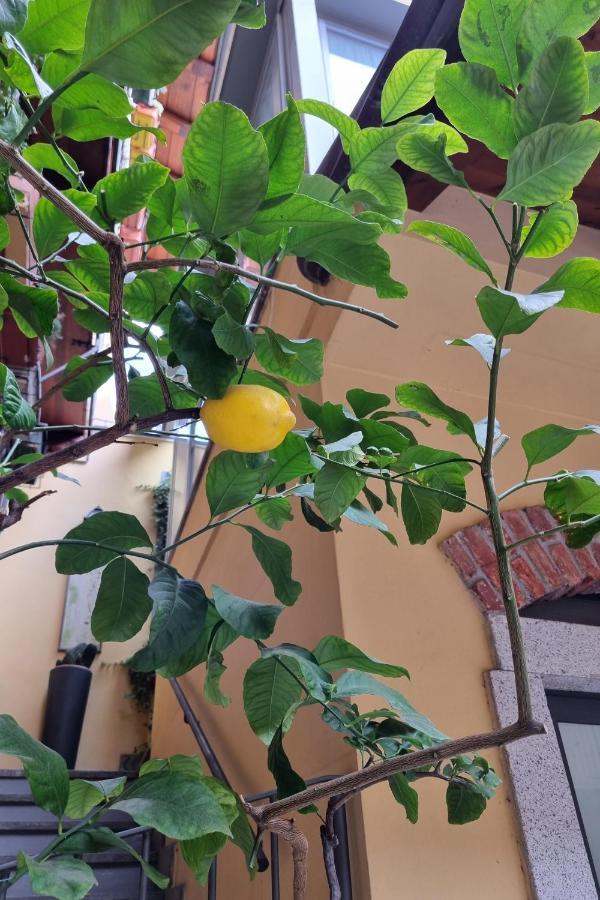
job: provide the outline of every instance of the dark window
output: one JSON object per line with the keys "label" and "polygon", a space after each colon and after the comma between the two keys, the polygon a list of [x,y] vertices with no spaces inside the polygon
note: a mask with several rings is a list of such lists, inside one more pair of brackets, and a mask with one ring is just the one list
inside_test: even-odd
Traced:
{"label": "dark window", "polygon": [[600,893],[600,695],[589,693],[547,692],[547,699],[552,716],[584,839],[597,886]]}
{"label": "dark window", "polygon": [[560,598],[555,600],[539,601],[521,609],[519,614],[525,618],[534,618],[579,624],[600,626],[600,595],[595,594]]}

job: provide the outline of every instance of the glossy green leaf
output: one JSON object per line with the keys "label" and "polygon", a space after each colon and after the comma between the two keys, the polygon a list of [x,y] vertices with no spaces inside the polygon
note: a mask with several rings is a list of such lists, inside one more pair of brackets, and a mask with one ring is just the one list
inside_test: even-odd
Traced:
{"label": "glossy green leaf", "polygon": [[368,174],[377,175],[382,171],[386,171],[398,158],[396,146],[400,138],[408,133],[416,132],[424,121],[424,117],[416,116],[404,122],[386,127],[370,127],[359,130],[350,140],[348,148],[352,174]]}
{"label": "glossy green leaf", "polygon": [[175,3],[170,0],[139,0],[134,4],[106,4],[105,0],[92,0],[86,26],[84,51],[81,66],[81,70],[99,72],[118,83],[137,88],[153,88],[172,83],[188,63],[195,58],[218,36],[223,32],[239,5],[239,0],[181,0]]}
{"label": "glossy green leaf", "polygon": [[[57,172],[63,176],[70,184],[73,188],[77,186],[78,182],[76,175],[79,167],[75,160],[67,153],[62,148],[60,156],[51,144],[37,143],[23,148],[22,155],[33,167],[39,170],[49,170]],[[69,168],[66,163],[71,167]]]}
{"label": "glossy green leaf", "polygon": [[403,450],[408,446],[410,442],[408,437],[401,428],[389,423],[373,419],[360,419],[360,425],[363,435],[362,445],[365,450],[368,448],[376,448],[380,450],[389,450],[393,453],[397,453]]}
{"label": "glossy green leaf", "polygon": [[67,817],[75,819],[83,819],[95,807],[121,794],[127,781],[126,775],[113,778],[95,781],[77,778],[71,779],[69,783],[69,797],[65,813]]}
{"label": "glossy green leaf", "polygon": [[[293,769],[283,746],[283,731],[280,726],[275,733],[269,746],[267,759],[268,769],[273,775],[277,789],[277,799],[288,797],[305,789],[307,784],[298,773]],[[299,809],[299,813],[318,812],[317,807],[312,805]]]}
{"label": "glossy green leaf", "polygon": [[73,834],[65,839],[61,845],[65,852],[72,853],[99,853],[116,850],[127,853],[137,862],[148,879],[162,889],[167,887],[170,879],[155,868],[138,854],[132,845],[115,833],[108,827],[102,826],[98,827],[89,827]]}
{"label": "glossy green leaf", "polygon": [[82,900],[97,883],[93,870],[87,863],[73,857],[63,856],[53,859],[47,859],[40,862],[24,853],[19,853],[18,858],[19,863],[24,864],[30,879],[33,893],[56,898],[60,900]]}
{"label": "glossy green leaf", "polygon": [[106,176],[98,181],[94,188],[94,194],[97,199],[97,208],[98,214],[105,223],[118,222],[130,215],[146,207],[152,194],[165,183],[169,173],[169,169],[154,161],[140,163],[135,162],[130,166]]}
{"label": "glossy green leaf", "polygon": [[284,666],[297,668],[302,676],[302,680],[307,690],[312,697],[323,702],[327,699],[327,694],[331,689],[333,680],[328,672],[319,665],[312,653],[305,648],[295,644],[285,643],[275,646],[261,646],[261,654],[265,659],[273,656],[281,661]]}
{"label": "glossy green leaf", "polygon": [[238,234],[238,238],[239,246],[244,255],[258,263],[261,267],[267,265],[271,259],[279,250],[283,242],[284,235],[284,231],[279,232],[275,231],[268,234],[259,234],[249,229],[242,229]]}
{"label": "glossy green leaf", "polygon": [[411,544],[423,544],[437,533],[440,524],[442,512],[442,507],[436,494],[416,484],[405,482],[402,487],[401,498],[401,510],[402,516],[409,540]]}
{"label": "glossy green leaf", "polygon": [[129,814],[138,825],[148,825],[168,837],[178,840],[190,839],[214,832],[230,835],[230,828],[222,807],[213,791],[206,783],[206,779],[192,776],[178,771],[145,775],[137,779],[112,807]]}
{"label": "glossy green leaf", "polygon": [[0,32],[18,32],[25,24],[28,12],[28,0],[2,0],[0,7]]}
{"label": "glossy green leaf", "polygon": [[263,325],[261,333],[256,336],[256,359],[265,370],[273,374],[278,375],[295,384],[307,384],[314,383],[320,380],[323,374],[323,358],[324,350],[323,343],[315,338],[296,340],[292,340],[275,332]]}
{"label": "glossy green leaf", "polygon": [[332,274],[356,284],[364,285],[375,288],[379,297],[383,299],[405,298],[408,292],[405,285],[391,277],[390,272],[391,261],[387,252],[377,244],[356,244],[346,240],[338,240],[323,236],[319,241],[315,240],[306,243],[292,232],[292,236],[288,242],[288,249],[319,263]]}
{"label": "glossy green leaf", "polygon": [[394,710],[399,713],[399,718],[408,726],[426,735],[436,741],[443,741],[446,737],[431,722],[427,717],[417,711],[400,692],[378,681],[369,674],[361,672],[346,672],[338,679],[335,689],[335,696],[348,697],[359,695],[372,695],[384,698]]}
{"label": "glossy green leaf", "polygon": [[[60,111],[66,109],[83,111],[87,108],[100,111],[106,117],[123,120],[132,112],[133,107],[124,89],[100,75],[88,73],[86,77],[73,83],[56,98],[53,105],[54,113],[60,115]],[[47,55],[42,66],[42,77],[54,88],[61,86],[77,68],[80,54],[57,51]]]}
{"label": "glossy green leaf", "polygon": [[409,224],[407,231],[415,233],[449,250],[458,256],[471,267],[482,272],[495,284],[497,283],[494,275],[489,266],[478,250],[471,238],[459,229],[440,223],[424,220],[415,220]]}
{"label": "glossy green leaf", "polygon": [[213,586],[212,590],[216,609],[221,616],[238,634],[251,639],[265,639],[271,636],[275,628],[277,620],[284,608],[273,604],[261,604],[241,598],[230,593],[217,586]]}
{"label": "glossy green leaf", "polygon": [[400,405],[427,415],[444,420],[458,431],[470,437],[472,441],[477,444],[472,420],[463,412],[447,405],[425,384],[417,382],[409,382],[396,387],[396,400]]}
{"label": "glossy green leaf", "polygon": [[152,611],[152,602],[148,593],[149,579],[127,558],[121,557],[114,560],[104,569],[91,620],[92,631],[97,641],[125,641],[137,634]]}
{"label": "glossy green leaf", "polygon": [[600,312],[600,259],[583,257],[570,260],[558,269],[551,278],[536,290],[541,291],[551,291],[560,290],[565,293],[559,306],[566,308],[572,308],[595,313]]}
{"label": "glossy green leaf", "polygon": [[508,159],[517,142],[513,120],[513,111],[514,101],[500,86],[493,70],[487,66],[474,63],[452,63],[438,72],[436,83],[436,101],[453,126],[463,133],[482,142],[498,156]]}
{"label": "glossy green leaf", "polygon": [[362,671],[389,677],[409,677],[406,669],[402,667],[384,663],[368,655],[351,643],[340,637],[331,635],[323,637],[313,652],[317,661],[326,671],[331,672],[341,669],[350,669]]}
{"label": "glossy green leaf", "polygon": [[347,181],[352,191],[367,192],[377,201],[379,211],[383,212],[396,222],[403,222],[408,204],[405,186],[400,175],[393,169],[387,170],[383,169],[377,173],[359,172],[351,175]]}
{"label": "glossy green leaf", "polygon": [[56,550],[55,561],[57,571],[61,574],[83,574],[107,564],[127,550],[142,547],[152,547],[152,543],[147,533],[135,516],[117,511],[101,511],[89,516],[79,525],[69,531],[65,536],[65,540],[91,541],[99,546],[59,545]]}
{"label": "glossy green leaf", "polygon": [[427,129],[422,129],[418,132],[413,132],[406,135],[399,140],[397,147],[398,156],[401,161],[417,171],[423,172],[443,183],[463,187],[467,185],[463,174],[455,168],[447,156],[445,135],[441,134],[436,137],[429,134]]}
{"label": "glossy green leaf", "polygon": [[[545,505],[562,524],[571,523],[575,526],[566,532],[566,541],[568,546],[574,549],[582,547],[589,543],[600,530],[600,523],[597,519],[600,515],[600,473],[595,470],[581,470],[558,480],[547,484],[544,495]],[[588,519],[594,519],[590,525],[585,524]]]}
{"label": "glossy green leaf", "polygon": [[76,51],[82,48],[84,41],[85,26],[90,0],[29,0],[26,25],[18,35],[19,39],[31,54],[44,54],[57,49],[65,51]]}
{"label": "glossy green leaf", "polygon": [[466,0],[460,19],[459,30],[459,41],[463,56],[469,62],[482,64],[493,68],[500,83],[515,89],[520,82],[517,55],[517,37],[519,33],[524,12],[527,5],[527,0]]}
{"label": "glossy green leaf", "polygon": [[304,238],[310,237],[317,244],[324,234],[331,238],[352,240],[358,243],[368,243],[374,241],[381,233],[380,228],[374,224],[360,221],[347,212],[329,203],[320,201],[302,194],[297,194],[275,205],[269,204],[262,207],[253,218],[250,228],[260,234],[266,234],[286,228],[296,228]]}
{"label": "glossy green leaf", "polygon": [[265,502],[256,503],[255,509],[259,518],[264,524],[273,529],[279,531],[285,524],[293,519],[291,503],[287,497],[275,497]]}
{"label": "glossy green leaf", "polygon": [[37,415],[26,400],[22,397],[18,382],[12,371],[4,364],[0,362],[0,416],[10,428],[21,430],[30,430],[37,424]]}
{"label": "glossy green leaf", "polygon": [[226,310],[215,322],[212,328],[212,333],[218,347],[226,353],[236,358],[241,359],[251,356],[255,347],[255,339],[252,331],[233,318]]}
{"label": "glossy green leaf", "polygon": [[433,97],[437,72],[444,64],[446,57],[446,51],[438,49],[416,49],[408,52],[396,62],[383,87],[381,102],[381,116],[384,124],[389,124],[422,107]]}
{"label": "glossy green leaf", "polygon": [[549,459],[569,447],[579,436],[593,434],[600,434],[600,426],[590,425],[579,428],[568,428],[560,425],[550,424],[534,430],[524,435],[521,442],[528,464],[528,471],[534,466]]}
{"label": "glossy green leaf", "polygon": [[477,820],[485,810],[487,804],[484,796],[475,786],[463,781],[451,781],[447,787],[446,798],[449,824],[464,824]]}
{"label": "glossy green leaf", "polygon": [[[577,206],[572,200],[559,203],[555,203],[548,207],[526,247],[524,256],[534,258],[551,258],[561,253],[571,245],[576,235],[579,222]],[[530,217],[529,225],[523,229],[523,239],[526,239],[539,213],[532,213]]]}
{"label": "glossy green leaf", "polygon": [[526,84],[517,96],[514,106],[515,126],[519,137],[523,137],[546,125],[557,123],[573,124],[579,120],[587,103],[589,91],[589,81],[584,59],[584,52],[580,42],[572,38],[560,37],[546,48],[533,67]]}
{"label": "glossy green leaf", "polygon": [[584,53],[584,60],[589,80],[589,90],[588,99],[584,110],[584,114],[589,114],[596,111],[600,105],[600,51]]}
{"label": "glossy green leaf", "polygon": [[[78,234],[80,230],[75,223],[53,204],[48,200],[42,197],[35,206],[33,221],[33,235],[39,256],[43,259],[59,248],[65,241],[69,234]],[[91,213],[96,205],[96,199],[93,195],[78,190],[68,189],[63,194],[87,214]]]}
{"label": "glossy green leaf", "polygon": [[[451,340],[447,340],[446,344],[452,346],[469,346],[476,350],[480,355],[488,367],[492,366],[496,341],[492,335],[483,333],[478,333],[466,338],[459,338]],[[501,358],[511,352],[507,347],[501,350]]]}
{"label": "glossy green leaf", "polygon": [[414,788],[410,785],[404,773],[396,773],[388,779],[389,786],[395,800],[403,806],[405,810],[407,819],[414,824],[418,821],[418,795]]}
{"label": "glossy green leaf", "polygon": [[161,568],[151,583],[148,592],[154,604],[148,644],[136,653],[127,663],[131,668],[141,671],[154,671],[161,668],[180,656],[202,633],[208,605],[207,597],[202,587],[196,582],[181,578],[173,569]]}
{"label": "glossy green leaf", "polygon": [[600,122],[586,120],[573,125],[558,123],[548,125],[522,139],[509,160],[506,184],[497,199],[509,200],[528,206],[547,206],[554,202],[563,200],[568,194],[583,178],[600,151]]}
{"label": "glossy green leaf", "polygon": [[320,511],[327,522],[332,523],[344,512],[364,487],[366,481],[365,477],[353,470],[329,461],[317,473],[315,479],[315,501]]}
{"label": "glossy green leaf", "polygon": [[146,125],[133,125],[126,116],[115,118],[108,114],[105,110],[96,108],[75,108],[54,106],[53,117],[57,135],[70,138],[79,142],[86,142],[101,139],[107,137],[113,137],[123,140],[128,139],[140,132],[146,131],[156,135],[159,139],[165,141],[164,133],[159,129]]}
{"label": "glossy green leaf", "polygon": [[217,832],[200,837],[180,842],[179,846],[183,860],[192,872],[196,881],[204,885],[207,881],[211,865],[217,854],[227,843],[227,836]]}
{"label": "glossy green leaf", "polygon": [[[140,376],[133,379],[128,383],[129,403],[129,411],[132,416],[144,417],[156,415],[164,411],[165,403],[161,388],[155,374],[146,376]],[[196,407],[198,402],[197,395],[180,384],[166,379],[172,405],[176,409],[192,409]]]}
{"label": "glossy green leaf", "polygon": [[587,0],[552,0],[551,4],[544,0],[528,0],[522,20],[521,28],[518,38],[518,54],[522,76],[526,74],[531,63],[551,44],[558,38],[562,36],[577,38],[585,34],[597,21],[600,11],[596,2],[587,2]]}
{"label": "glossy green leaf", "polygon": [[0,752],[16,758],[21,761],[35,803],[40,807],[58,817],[63,815],[67,805],[69,794],[69,778],[65,761],[60,755],[33,738],[9,715],[0,715]]}
{"label": "glossy green leaf", "polygon": [[269,167],[269,176],[266,199],[283,196],[294,193],[298,188],[304,173],[305,157],[305,137],[298,110],[294,100],[288,95],[286,109],[274,118],[261,125],[259,130],[265,141],[268,153]]}
{"label": "glossy green leaf", "polygon": [[563,297],[563,291],[557,291],[529,294],[521,294],[487,286],[477,294],[477,303],[483,320],[494,336],[498,338],[508,334],[521,334],[534,324],[541,314],[559,303]]}
{"label": "glossy green leaf", "polygon": [[359,419],[364,418],[376,410],[380,409],[389,405],[391,401],[387,395],[368,391],[360,388],[349,390],[346,394],[346,399]]}
{"label": "glossy green leaf", "polygon": [[298,112],[314,116],[328,123],[339,133],[345,153],[347,152],[350,142],[359,132],[360,128],[355,120],[330,104],[323,101],[310,99],[301,98],[296,101]]}
{"label": "glossy green leaf", "polygon": [[54,322],[58,314],[58,303],[56,291],[52,288],[35,288],[18,281],[13,277],[5,274],[0,274],[0,285],[8,295],[8,304],[19,330],[27,337],[32,339],[39,338],[43,340],[52,334]]}
{"label": "glossy green leaf", "polygon": [[[101,359],[93,366],[88,368],[63,387],[62,392],[65,399],[72,402],[80,402],[92,397],[102,385],[109,381],[113,374],[113,368],[111,360]],[[65,375],[69,375],[79,369],[87,361],[81,357],[77,356],[70,359],[65,370]]]}
{"label": "glossy green leaf", "polygon": [[223,352],[217,345],[209,323],[199,318],[185,302],[179,301],[175,306],[170,322],[169,333],[172,349],[186,367],[190,384],[200,395],[211,398],[221,398],[237,372],[235,358]]}
{"label": "glossy green leaf", "polygon": [[300,477],[314,473],[316,469],[311,460],[310,451],[304,438],[297,434],[290,432],[279,446],[270,452],[270,458],[274,462],[268,472],[268,486],[275,486],[293,481]]}
{"label": "glossy green leaf", "polygon": [[266,23],[266,19],[265,0],[242,0],[232,19],[232,22],[239,24],[243,27],[248,28],[262,28]]}
{"label": "glossy green leaf", "polygon": [[207,104],[194,122],[186,140],[183,152],[184,171],[190,190],[190,200],[198,226],[207,233],[220,237],[238,230],[251,222],[266,194],[269,181],[269,156],[264,137],[253,128],[244,112],[228,104],[218,101]]}
{"label": "glossy green leaf", "polygon": [[289,606],[293,605],[300,595],[302,588],[300,583],[292,578],[292,555],[290,547],[283,541],[269,536],[254,527],[244,525],[243,528],[251,535],[253,553],[272,584],[275,595],[284,605]]}
{"label": "glossy green leaf", "polygon": [[212,458],[208,467],[206,478],[206,493],[212,518],[251,502],[264,484],[268,473],[268,465],[249,466],[246,459],[245,455],[234,451],[223,451]]}
{"label": "glossy green leaf", "polygon": [[[257,659],[246,671],[243,684],[243,699],[245,714],[254,733],[268,746],[271,742],[278,728],[282,727],[285,732],[291,723],[288,717],[291,711],[298,703],[301,698],[301,688],[298,680],[279,663],[274,656]],[[294,669],[293,661],[288,668]]]}

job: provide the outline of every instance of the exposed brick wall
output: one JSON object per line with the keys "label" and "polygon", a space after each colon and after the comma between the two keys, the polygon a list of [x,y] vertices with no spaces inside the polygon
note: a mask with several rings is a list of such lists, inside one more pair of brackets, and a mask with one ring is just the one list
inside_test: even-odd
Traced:
{"label": "exposed brick wall", "polygon": [[[586,548],[575,551],[567,547],[563,532],[524,544],[511,553],[516,595],[519,606],[525,606],[540,600],[547,600],[576,594],[600,592],[600,537]],[[473,593],[486,610],[493,611],[502,609],[498,570],[492,544],[489,523],[485,521],[457,532],[441,544],[442,550],[457,570],[464,583]],[[514,542],[530,535],[557,526],[557,521],[543,506],[506,511],[502,516],[508,540]]]}

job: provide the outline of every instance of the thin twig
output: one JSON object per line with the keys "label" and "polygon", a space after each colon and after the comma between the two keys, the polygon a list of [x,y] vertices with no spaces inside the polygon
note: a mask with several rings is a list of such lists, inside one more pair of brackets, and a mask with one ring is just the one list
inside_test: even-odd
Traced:
{"label": "thin twig", "polygon": [[564,523],[549,529],[529,535],[512,543],[507,545],[506,549],[509,551],[518,547],[531,541],[548,537],[566,530],[576,529],[588,527],[600,523],[600,513],[587,519],[573,522]]}
{"label": "thin twig", "polygon": [[62,389],[75,379],[91,368],[95,367],[99,362],[107,358],[111,352],[111,348],[109,347],[88,357],[78,366],[66,374],[55,383],[39,400],[32,404],[32,408],[36,409],[43,406],[53,395]]}

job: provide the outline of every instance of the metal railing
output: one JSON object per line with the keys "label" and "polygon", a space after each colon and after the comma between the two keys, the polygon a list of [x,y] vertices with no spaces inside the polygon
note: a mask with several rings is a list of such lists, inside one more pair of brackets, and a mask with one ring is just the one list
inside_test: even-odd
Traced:
{"label": "metal railing", "polygon": [[[212,775],[231,788],[231,784],[200,723],[184,691],[176,678],[169,678],[170,683],[176,698],[183,712],[184,720],[188,725],[198,745]],[[352,890],[347,821],[344,806],[336,811],[333,818],[334,831],[338,844],[334,851],[335,864],[341,891],[341,900],[352,900]],[[259,872],[270,869],[271,889],[272,900],[281,900],[280,881],[279,840],[276,834],[270,832],[270,851],[268,859],[262,847],[259,850],[257,860]],[[216,857],[209,871],[208,884],[208,900],[217,900],[218,880],[218,870]],[[277,793],[275,788],[246,798],[250,802],[276,799]],[[307,781],[308,785],[330,780],[333,776],[324,776]]]}

